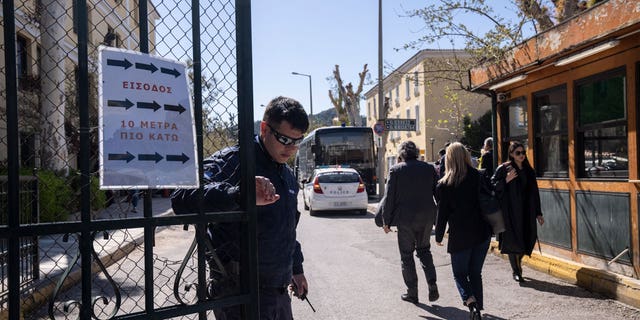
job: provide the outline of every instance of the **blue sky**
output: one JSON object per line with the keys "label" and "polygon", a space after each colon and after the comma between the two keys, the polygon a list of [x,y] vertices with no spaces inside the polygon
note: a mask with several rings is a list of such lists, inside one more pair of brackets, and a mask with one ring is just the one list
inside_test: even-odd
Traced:
{"label": "blue sky", "polygon": [[[313,107],[314,114],[332,107],[328,94],[331,85],[326,78],[331,76],[335,65],[339,64],[343,82],[357,85],[358,74],[367,62],[372,83],[377,83],[378,67],[378,0],[256,0],[252,2],[254,119],[261,119],[264,108],[260,107],[277,95],[285,95],[299,100],[309,112],[309,77],[291,75],[293,71],[312,75]],[[431,0],[383,0],[383,58],[385,63],[397,68],[418,51],[401,49],[403,45],[424,35],[424,24],[420,19],[406,17],[406,10],[422,8],[439,1]],[[494,9],[502,16],[513,16],[514,8],[508,0],[494,2]],[[465,22],[479,30],[483,29],[482,22],[458,15],[459,19],[470,19]],[[447,41],[440,44],[431,44],[421,49],[452,49]],[[372,88],[372,85],[366,85],[362,93]]]}
{"label": "blue sky", "polygon": [[[253,0],[251,4],[252,18],[254,120],[261,120],[265,104],[278,95],[288,96],[299,100],[309,112],[309,78],[290,74],[294,72],[312,75],[314,114],[332,107],[328,94],[330,83],[326,78],[331,77],[335,64],[339,65],[344,83],[358,84],[358,74],[367,63],[371,82],[377,84],[378,66],[378,0]],[[439,3],[439,0],[383,0],[383,57],[385,64],[396,68],[416,53],[418,49],[406,50],[401,48],[406,44],[423,36],[425,25],[419,18],[407,18],[405,11]],[[226,92],[234,92],[224,80],[225,75],[234,73],[234,64],[220,62],[220,57],[233,56],[232,47],[221,44],[233,30],[220,25],[233,19],[233,11],[222,13],[219,20],[213,7],[219,8],[223,4],[216,2],[205,10],[201,22],[205,27],[201,36],[206,49],[203,53],[204,68],[203,74],[223,79],[222,90]],[[159,55],[185,62],[192,49],[190,42],[191,34],[185,30],[190,30],[189,7],[183,2],[168,0],[160,3],[157,7],[164,20],[156,28],[161,40],[156,48]],[[490,1],[500,16],[515,16],[512,1]],[[474,17],[459,15],[455,19],[463,19],[467,25],[479,30],[486,29],[485,25]],[[419,49],[452,49],[446,40],[439,43],[425,45]],[[234,104],[235,97],[224,95],[217,105],[221,107]],[[217,60],[211,60],[209,49],[220,50]],[[211,35],[216,35],[216,26],[221,28],[223,35],[211,40]],[[371,89],[373,84],[364,86],[363,93]],[[461,42],[457,48],[464,47]],[[181,10],[174,10],[177,5]],[[224,109],[216,110],[223,113]]]}
{"label": "blue sky", "polygon": [[[309,113],[309,78],[292,75],[293,71],[312,75],[313,107],[314,114],[332,107],[328,94],[330,83],[325,79],[331,76],[335,65],[339,65],[343,80],[357,85],[358,73],[362,71],[363,65],[367,62],[372,81],[376,82],[378,71],[378,0],[327,0],[317,1],[295,0],[252,0],[252,11],[254,91],[254,119],[260,119],[264,109],[259,106],[266,103],[277,95],[289,96],[300,101]],[[383,1],[383,59],[397,68],[416,51],[394,50],[419,37],[423,25],[419,20],[402,17],[404,9],[417,8],[425,5],[426,1],[390,0]],[[370,85],[364,88],[363,93],[370,89]]]}

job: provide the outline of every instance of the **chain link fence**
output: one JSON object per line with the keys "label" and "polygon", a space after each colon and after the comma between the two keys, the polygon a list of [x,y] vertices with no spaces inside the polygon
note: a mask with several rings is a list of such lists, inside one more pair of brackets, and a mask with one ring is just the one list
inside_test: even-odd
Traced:
{"label": "chain link fence", "polygon": [[[90,315],[101,320],[149,312],[145,274],[153,273],[153,308],[158,309],[195,304],[198,300],[197,292],[198,274],[203,271],[192,243],[196,237],[195,228],[178,219],[163,223],[138,222],[146,218],[172,216],[168,197],[170,190],[100,190],[98,83],[98,46],[106,46],[139,51],[185,63],[192,104],[201,121],[202,155],[206,157],[216,151],[239,143],[237,53],[237,2],[248,6],[249,1],[189,1],[87,0],[15,0],[4,4],[2,29],[16,39],[4,39],[0,45],[3,60],[0,64],[0,236],[0,318],[10,314],[11,302],[10,278],[18,276],[20,285],[20,314],[26,319],[78,319],[90,313],[82,313],[83,285],[91,284]],[[18,224],[12,225],[11,196],[11,171],[17,167],[20,178]],[[11,241],[17,231],[29,235],[19,238],[20,266],[11,268]],[[214,313],[201,309],[191,309],[192,315],[168,312],[158,317],[193,319]],[[89,264],[83,263],[83,246],[92,253]],[[83,267],[91,265],[91,280],[83,279]],[[148,270],[145,259],[146,252],[152,252],[152,270]],[[169,243],[165,240],[171,235],[184,239],[184,243]],[[86,35],[86,58],[79,39]],[[11,159],[17,149],[17,165]],[[150,230],[154,232],[151,238],[145,236]],[[83,72],[83,60],[89,73]],[[11,21],[16,31],[11,33]],[[16,64],[8,68],[7,61]]]}

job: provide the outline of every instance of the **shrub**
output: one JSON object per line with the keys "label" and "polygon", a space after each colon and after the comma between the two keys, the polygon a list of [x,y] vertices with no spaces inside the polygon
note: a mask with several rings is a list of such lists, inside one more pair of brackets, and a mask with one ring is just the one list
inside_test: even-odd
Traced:
{"label": "shrub", "polygon": [[63,221],[67,220],[69,214],[75,210],[71,204],[74,197],[74,192],[71,186],[64,177],[57,176],[54,172],[45,170],[37,172],[39,189],[40,221],[43,222],[50,222]]}

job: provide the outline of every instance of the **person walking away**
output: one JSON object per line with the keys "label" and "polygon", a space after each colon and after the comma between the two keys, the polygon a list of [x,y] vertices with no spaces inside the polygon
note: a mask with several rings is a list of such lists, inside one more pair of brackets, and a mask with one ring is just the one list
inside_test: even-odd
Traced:
{"label": "person walking away", "polygon": [[484,170],[485,175],[489,180],[493,174],[493,141],[492,137],[489,137],[484,140],[483,146],[481,150],[481,156],[479,162],[478,169]]}
{"label": "person walking away", "polygon": [[509,160],[497,167],[491,180],[496,196],[500,201],[501,208],[504,216],[506,231],[498,235],[500,253],[508,254],[512,270],[513,279],[518,282],[526,281],[522,276],[522,267],[521,262],[524,255],[530,256],[534,247],[537,237],[536,219],[539,224],[543,226],[544,220],[541,210],[540,199],[535,172],[527,160],[524,145],[519,142],[515,141],[510,144],[508,151]]}
{"label": "person walking away", "polygon": [[[260,133],[255,138],[255,146],[257,225],[257,241],[260,319],[279,320],[292,320],[291,299],[286,290],[293,288],[298,290],[292,293],[298,297],[304,297],[308,290],[308,284],[303,271],[303,257],[300,245],[296,239],[296,228],[300,213],[297,209],[298,184],[292,171],[285,163],[297,150],[309,125],[307,115],[299,101],[286,97],[277,97],[268,103],[260,127]],[[205,212],[238,210],[240,206],[238,202],[241,198],[239,146],[235,146],[218,151],[204,161],[205,184],[202,205]],[[208,227],[208,236],[213,247],[224,252],[225,260],[232,261],[226,265],[238,265],[240,255],[238,251],[240,231],[238,223],[217,223]],[[199,212],[197,190],[178,189],[172,195],[172,207],[176,214],[194,213]],[[217,320],[241,319],[241,306],[233,306],[214,310]],[[237,293],[237,285],[232,287],[232,292],[223,288],[218,292],[213,287],[209,287],[209,296],[216,297]],[[232,272],[240,273],[232,268]]]}
{"label": "person walking away", "polygon": [[483,300],[482,269],[489,246],[491,235],[491,227],[482,219],[478,192],[480,177],[477,170],[472,167],[469,153],[461,143],[455,142],[448,147],[445,158],[446,164],[446,169],[444,177],[440,179],[436,189],[436,198],[438,202],[438,206],[435,236],[436,244],[441,247],[446,227],[449,226],[447,250],[451,258],[451,262],[455,283],[464,304],[470,311],[470,319],[481,319],[480,310],[484,309]]}
{"label": "person walking away", "polygon": [[446,168],[445,160],[446,150],[451,143],[449,142],[447,142],[444,147],[444,149],[441,149],[439,152],[440,158],[438,176],[439,174],[439,178],[441,178],[444,176],[445,172],[445,166]]}
{"label": "person walking away", "polygon": [[418,304],[418,281],[413,253],[419,258],[428,283],[428,298],[431,302],[436,301],[439,297],[435,267],[430,249],[430,238],[435,219],[436,209],[435,203],[433,198],[437,179],[437,174],[432,165],[418,160],[418,150],[414,142],[406,141],[401,144],[398,151],[401,162],[391,167],[382,202],[383,228],[385,233],[389,233],[391,225],[397,225],[397,240],[401,258],[402,274],[407,289],[406,293],[401,295],[402,300]]}

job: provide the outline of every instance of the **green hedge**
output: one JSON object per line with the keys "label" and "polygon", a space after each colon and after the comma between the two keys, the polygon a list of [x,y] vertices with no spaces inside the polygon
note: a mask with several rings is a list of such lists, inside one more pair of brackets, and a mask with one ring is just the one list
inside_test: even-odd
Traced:
{"label": "green hedge", "polygon": [[[80,211],[80,197],[81,189],[79,172],[73,170],[67,177],[58,175],[51,171],[43,171],[37,173],[39,185],[40,213],[40,222],[47,222],[66,221],[72,213]],[[105,205],[106,197],[105,192],[99,189],[99,182],[97,177],[91,177],[90,183],[91,205],[91,209],[95,211],[102,209]]]}

